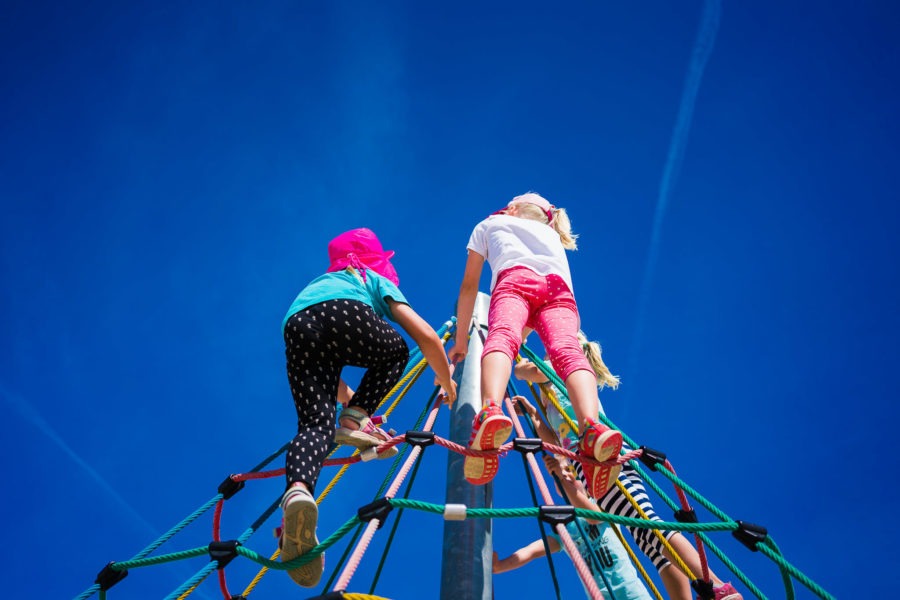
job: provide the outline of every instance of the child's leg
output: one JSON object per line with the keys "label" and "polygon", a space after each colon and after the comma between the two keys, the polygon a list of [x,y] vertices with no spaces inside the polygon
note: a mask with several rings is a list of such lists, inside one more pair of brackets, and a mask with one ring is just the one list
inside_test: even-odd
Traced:
{"label": "child's leg", "polygon": [[[596,378],[577,338],[579,318],[573,295],[558,276],[547,276],[547,298],[529,322],[538,334],[547,350],[554,368],[566,384],[567,391],[578,421],[581,437],[579,444],[579,452],[588,458],[601,462],[606,462],[618,457],[622,444],[622,434],[598,423],[599,403]],[[601,498],[614,483],[620,469],[618,465],[606,466],[583,462],[589,494],[595,498]]]}
{"label": "child's leg", "polygon": [[286,474],[288,487],[299,482],[304,483],[310,493],[314,492],[316,482],[333,436],[333,426],[335,415],[335,401],[341,366],[331,354],[320,354],[316,347],[324,348],[327,342],[321,327],[324,322],[325,314],[324,303],[309,308],[291,317],[286,325],[284,335],[286,346],[287,369],[290,386],[298,418],[297,433],[290,445],[286,458]]}
{"label": "child's leg", "polygon": [[562,282],[562,289],[554,287],[554,279],[551,275],[548,279],[551,296],[536,312],[531,323],[544,345],[555,370],[565,384],[567,393],[577,417],[580,429],[588,420],[596,421],[599,410],[599,401],[596,377],[577,337],[580,320],[574,298]]}
{"label": "child's leg", "polygon": [[529,278],[534,276],[529,270],[517,270],[502,276],[495,287],[491,299],[488,318],[488,333],[485,341],[481,359],[481,389],[483,402],[491,401],[499,403],[506,394],[506,390],[512,371],[512,365],[518,353],[522,338],[522,333],[529,316],[531,309],[527,293],[523,293],[523,287],[527,290]]}
{"label": "child's leg", "polygon": [[[399,381],[409,358],[409,351],[405,340],[389,323],[377,316],[371,308],[361,303],[349,304],[348,312],[351,316],[350,323],[355,323],[350,340],[341,348],[336,350],[349,365],[368,368],[352,400],[352,404],[341,413],[340,427],[335,434],[335,443],[348,444],[363,449],[379,445],[390,439],[389,434],[376,427],[369,418],[382,400]],[[378,458],[388,458],[397,454],[398,450],[392,447],[381,453]],[[356,327],[366,333],[361,336]]]}
{"label": "child's leg", "polygon": [[[409,348],[401,335],[386,321],[377,315],[371,307],[361,302],[355,302],[350,300],[348,312],[349,338],[345,346],[335,349],[348,365],[365,368],[366,371],[354,395],[351,407],[371,415],[382,400],[400,380],[409,358]],[[341,425],[351,426],[354,424],[341,422]]]}

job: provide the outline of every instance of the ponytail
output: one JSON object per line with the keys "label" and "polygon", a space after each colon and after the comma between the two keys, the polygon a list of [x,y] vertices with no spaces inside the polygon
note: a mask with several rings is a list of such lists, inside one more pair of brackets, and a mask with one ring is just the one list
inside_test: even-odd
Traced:
{"label": "ponytail", "polygon": [[568,250],[577,250],[577,245],[576,240],[578,235],[571,232],[571,223],[566,211],[564,208],[555,208],[553,211],[553,219],[551,224],[560,237],[561,242],[564,248]]}
{"label": "ponytail", "polygon": [[597,383],[600,389],[606,386],[616,390],[620,382],[619,377],[612,374],[602,359],[602,348],[597,342],[589,341],[583,332],[579,331],[578,338],[584,353],[596,375]]}

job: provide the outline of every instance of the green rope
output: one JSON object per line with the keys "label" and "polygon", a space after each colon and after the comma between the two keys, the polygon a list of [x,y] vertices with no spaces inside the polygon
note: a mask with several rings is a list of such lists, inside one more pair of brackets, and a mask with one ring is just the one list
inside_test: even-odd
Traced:
{"label": "green rope", "polygon": [[290,570],[298,568],[306,564],[323,553],[338,541],[355,526],[359,523],[359,518],[354,514],[346,523],[336,530],[333,534],[301,556],[286,562],[274,561],[263,556],[250,549],[240,546],[237,547],[237,553],[248,558],[261,565],[271,569],[282,570]]}
{"label": "green rope", "polygon": [[109,568],[119,571],[148,566],[162,564],[190,558],[209,555],[207,545],[189,550],[174,552],[153,557],[116,562]]}

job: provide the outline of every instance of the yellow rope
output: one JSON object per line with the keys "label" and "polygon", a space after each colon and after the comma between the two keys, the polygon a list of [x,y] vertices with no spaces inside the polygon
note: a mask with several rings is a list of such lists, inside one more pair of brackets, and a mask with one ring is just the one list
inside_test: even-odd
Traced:
{"label": "yellow rope", "polygon": [[193,593],[197,588],[206,578],[205,577],[199,581],[193,586],[185,592],[180,596],[179,596],[178,600],[183,600]]}
{"label": "yellow rope", "polygon": [[[264,575],[269,571],[269,567],[262,567],[240,595],[245,598],[252,592],[259,583]],[[277,548],[275,552],[270,556],[270,560],[274,560],[279,557],[281,552],[280,548]]]}

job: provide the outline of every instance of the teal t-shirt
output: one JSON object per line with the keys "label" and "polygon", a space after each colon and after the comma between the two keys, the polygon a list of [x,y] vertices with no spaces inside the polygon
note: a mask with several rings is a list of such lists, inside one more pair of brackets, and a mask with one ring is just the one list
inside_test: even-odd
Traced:
{"label": "teal t-shirt", "polygon": [[[605,600],[653,600],[638,575],[621,542],[608,523],[589,524],[586,520],[576,517],[588,539],[583,538],[575,520],[566,524],[566,528],[583,558],[590,568],[595,581]],[[551,530],[550,535],[564,548],[561,539]]]}
{"label": "teal t-shirt", "polygon": [[399,303],[409,304],[402,292],[391,281],[369,269],[366,272],[365,283],[360,275],[349,269],[328,273],[316,278],[303,289],[292,303],[283,320],[283,328],[290,317],[298,312],[318,303],[336,299],[358,300],[372,307],[379,317],[393,319],[386,299],[389,298]]}

